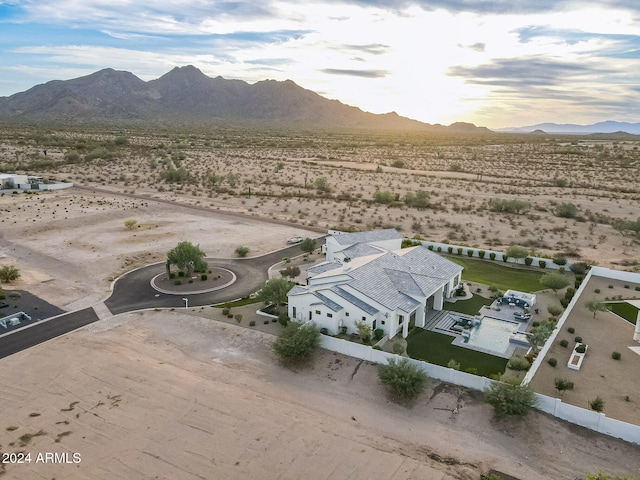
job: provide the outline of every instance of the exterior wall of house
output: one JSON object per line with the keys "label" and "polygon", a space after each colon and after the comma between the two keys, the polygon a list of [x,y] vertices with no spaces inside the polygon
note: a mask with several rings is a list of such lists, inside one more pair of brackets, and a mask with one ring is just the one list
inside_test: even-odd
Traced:
{"label": "exterior wall of house", "polygon": [[335,253],[344,249],[350,245],[341,246],[336,239],[329,235],[326,239],[325,247],[326,245],[326,261],[335,261]]}
{"label": "exterior wall of house", "polygon": [[400,250],[402,247],[402,238],[397,239],[385,240],[382,241],[368,242],[370,246],[371,245],[391,251]]}

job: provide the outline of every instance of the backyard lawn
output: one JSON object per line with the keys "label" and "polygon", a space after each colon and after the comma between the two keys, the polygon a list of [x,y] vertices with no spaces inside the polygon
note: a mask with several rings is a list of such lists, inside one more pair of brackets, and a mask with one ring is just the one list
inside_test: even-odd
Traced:
{"label": "backyard lawn", "polygon": [[454,337],[422,329],[416,328],[407,338],[407,352],[411,358],[418,359],[446,367],[451,359],[460,363],[460,369],[464,371],[470,368],[476,368],[479,375],[487,377],[493,374],[502,374],[505,370],[508,360],[503,358],[487,354],[462,347],[451,345]]}
{"label": "backyard lawn", "polygon": [[462,300],[458,300],[454,303],[450,302],[444,302],[443,309],[460,313],[471,315],[475,315],[479,311],[482,306],[489,305],[492,303],[492,300],[488,299],[474,293],[472,299]]}
{"label": "backyard lawn", "polygon": [[538,291],[544,288],[540,283],[540,279],[547,271],[543,269],[537,270],[533,270],[502,265],[496,262],[448,255],[448,259],[463,266],[464,270],[462,276],[463,281],[471,281],[481,283],[487,285],[493,285],[503,291],[510,289],[527,293]]}
{"label": "backyard lawn", "polygon": [[610,302],[605,304],[607,309],[635,325],[637,318],[638,313],[638,309],[632,305],[626,302]]}

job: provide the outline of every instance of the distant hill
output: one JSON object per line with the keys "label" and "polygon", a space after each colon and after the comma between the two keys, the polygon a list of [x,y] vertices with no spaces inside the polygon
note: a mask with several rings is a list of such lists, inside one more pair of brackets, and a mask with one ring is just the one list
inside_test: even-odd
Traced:
{"label": "distant hill", "polygon": [[570,134],[599,134],[620,133],[620,132],[637,135],[640,134],[640,123],[634,123],[611,121],[606,121],[588,125],[566,124],[544,123],[531,126],[508,128],[494,129],[498,132],[519,133],[541,133],[541,131],[547,133]]}
{"label": "distant hill", "polygon": [[463,132],[491,132],[485,128],[466,123],[455,123],[450,126],[432,125],[400,116],[393,112],[386,114],[372,114],[334,100],[329,100],[288,80],[284,81],[267,80],[249,84],[243,81],[209,77],[193,66],[175,68],[158,79],[145,82],[131,73],[107,68],[86,76],[66,81],[54,80],[8,97],[0,97],[0,122],[47,122],[56,121],[75,124],[120,124],[125,123],[174,125],[179,124],[220,125],[274,125],[308,127],[338,127]]}

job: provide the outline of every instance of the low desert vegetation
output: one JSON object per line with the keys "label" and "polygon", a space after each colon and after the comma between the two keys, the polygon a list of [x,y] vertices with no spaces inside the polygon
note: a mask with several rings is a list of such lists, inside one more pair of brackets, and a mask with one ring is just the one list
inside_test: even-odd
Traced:
{"label": "low desert vegetation", "polygon": [[389,358],[387,364],[378,365],[378,376],[382,384],[388,387],[394,399],[405,402],[414,400],[426,388],[428,378],[427,374],[415,365],[405,358],[400,360]]}

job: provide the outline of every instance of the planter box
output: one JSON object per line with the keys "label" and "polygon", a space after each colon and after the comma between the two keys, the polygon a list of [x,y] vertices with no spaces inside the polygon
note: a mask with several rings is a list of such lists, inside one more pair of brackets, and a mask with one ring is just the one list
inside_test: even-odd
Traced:
{"label": "planter box", "polygon": [[575,370],[579,370],[586,354],[587,348],[588,350],[588,345],[585,345],[585,353],[579,353],[576,351],[578,347],[582,343],[576,343],[571,356],[568,362],[567,367]]}

